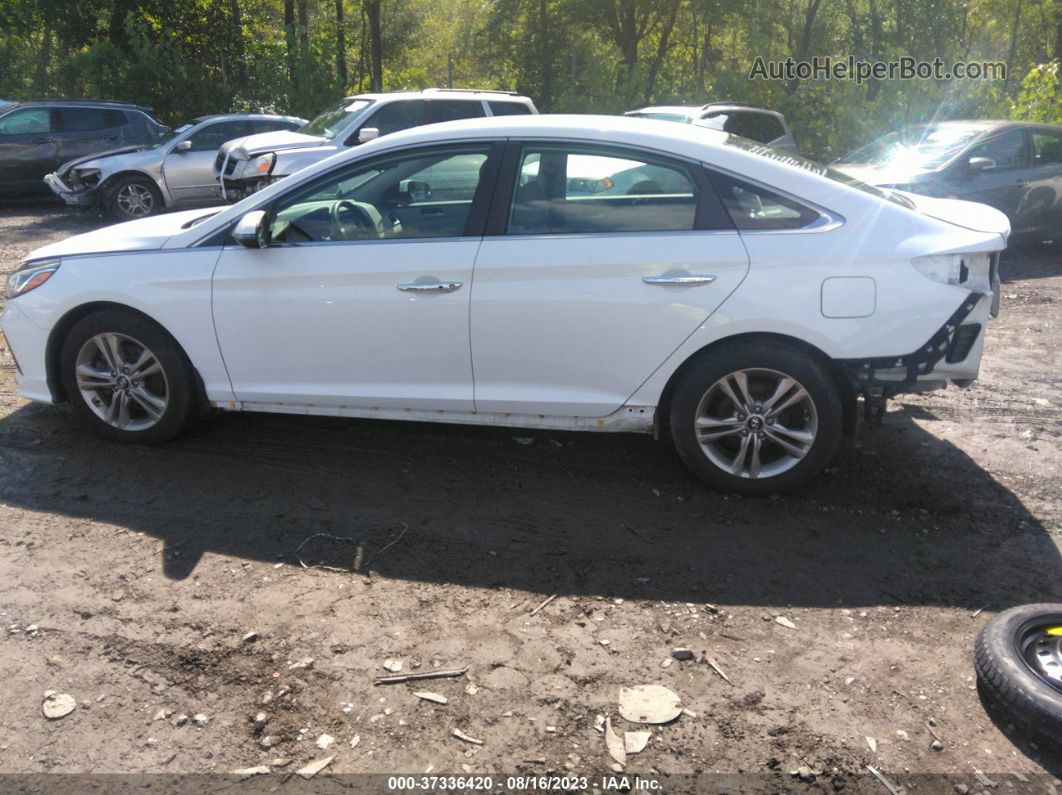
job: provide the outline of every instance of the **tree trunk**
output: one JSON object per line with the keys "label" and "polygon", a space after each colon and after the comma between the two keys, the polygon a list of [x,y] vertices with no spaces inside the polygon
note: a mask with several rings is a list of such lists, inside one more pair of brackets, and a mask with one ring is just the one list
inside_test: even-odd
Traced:
{"label": "tree trunk", "polygon": [[364,0],[364,5],[368,19],[370,46],[370,91],[379,92],[383,91],[382,59],[381,0]]}
{"label": "tree trunk", "polygon": [[242,27],[242,17],[239,5],[239,0],[229,0],[229,15],[236,61],[235,70],[237,89],[242,90],[246,84],[246,56],[245,45]]}
{"label": "tree trunk", "polygon": [[659,34],[657,50],[649,70],[644,98],[646,104],[648,104],[655,92],[655,86],[661,64],[668,53],[670,39],[677,17],[679,9],[679,0],[672,0],[663,21],[663,26]]}
{"label": "tree trunk", "polygon": [[1010,43],[1006,62],[1007,72],[1007,76],[1004,85],[1005,90],[1012,81],[1012,67],[1017,54],[1019,33],[1022,10],[1023,0],[1018,0],[1016,5],[1015,14],[1011,30]]}
{"label": "tree trunk", "polygon": [[37,94],[46,95],[49,90],[49,74],[52,58],[52,32],[50,28],[45,28],[43,32],[42,41],[37,63],[36,88]]}
{"label": "tree trunk", "polygon": [[309,64],[311,57],[308,30],[308,14],[306,0],[297,0],[299,52],[302,64]]}
{"label": "tree trunk", "polygon": [[[813,28],[821,0],[809,0],[805,13],[797,50],[793,54],[794,60],[799,62],[807,59],[810,51]],[[786,83],[786,93],[791,94],[795,93],[799,84],[799,79],[794,78]]]}
{"label": "tree trunk", "polygon": [[335,0],[336,36],[336,76],[342,90],[346,91],[348,79],[346,55],[344,11],[344,0]]}
{"label": "tree trunk", "polygon": [[298,78],[296,65],[297,59],[297,52],[295,22],[294,0],[284,0],[284,25],[286,45],[286,56],[289,81],[297,91],[298,85]]}
{"label": "tree trunk", "polygon": [[548,111],[552,106],[552,67],[550,55],[548,23],[549,21],[547,0],[539,0],[538,17],[538,50],[541,81],[540,82],[540,96],[543,109]]}

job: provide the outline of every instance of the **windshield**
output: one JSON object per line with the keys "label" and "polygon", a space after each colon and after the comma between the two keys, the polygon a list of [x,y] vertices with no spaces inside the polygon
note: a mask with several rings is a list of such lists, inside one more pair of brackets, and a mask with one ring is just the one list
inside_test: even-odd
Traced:
{"label": "windshield", "polygon": [[909,209],[914,209],[914,204],[906,197],[893,191],[879,189],[847,174],[791,152],[783,150],[729,133],[724,143],[749,152],[814,173],[845,185],[893,202]]}
{"label": "windshield", "polygon": [[193,124],[186,124],[174,129],[164,128],[155,134],[149,147],[152,149],[158,148],[168,143],[178,136],[192,128]]}
{"label": "windshield", "polygon": [[372,100],[357,99],[353,100],[345,99],[323,111],[298,130],[299,133],[332,139],[340,132],[350,126],[353,122],[364,114],[365,109],[372,105]]}
{"label": "windshield", "polygon": [[896,166],[909,169],[935,169],[951,160],[984,132],[984,127],[951,125],[931,126],[926,125],[890,133],[844,156],[839,162],[880,166]]}

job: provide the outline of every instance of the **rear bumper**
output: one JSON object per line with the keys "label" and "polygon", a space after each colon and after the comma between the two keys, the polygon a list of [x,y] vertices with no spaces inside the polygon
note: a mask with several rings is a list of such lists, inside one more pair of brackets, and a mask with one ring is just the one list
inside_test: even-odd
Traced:
{"label": "rear bumper", "polygon": [[95,203],[97,195],[97,187],[75,190],[70,187],[55,173],[50,173],[44,177],[44,181],[51,191],[70,206],[90,206]]}
{"label": "rear bumper", "polygon": [[901,393],[922,391],[943,385],[947,380],[966,385],[978,376],[986,331],[996,299],[994,293],[971,293],[955,311],[945,324],[918,350],[897,356],[839,360],[857,391],[869,397],[888,398]]}

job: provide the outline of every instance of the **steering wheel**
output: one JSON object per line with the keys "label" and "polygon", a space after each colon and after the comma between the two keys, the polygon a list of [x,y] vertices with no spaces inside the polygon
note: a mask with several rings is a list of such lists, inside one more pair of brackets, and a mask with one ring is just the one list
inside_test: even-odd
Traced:
{"label": "steering wheel", "polygon": [[376,224],[366,210],[349,200],[338,200],[330,207],[330,218],[334,239],[345,240],[374,239],[379,235]]}

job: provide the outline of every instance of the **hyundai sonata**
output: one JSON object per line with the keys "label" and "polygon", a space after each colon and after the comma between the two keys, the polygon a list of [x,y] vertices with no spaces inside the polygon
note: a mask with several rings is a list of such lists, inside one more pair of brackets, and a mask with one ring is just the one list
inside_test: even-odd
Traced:
{"label": "hyundai sonata", "polygon": [[36,250],[9,279],[2,323],[15,356],[20,394],[34,401],[70,403],[77,417],[105,438],[142,444],[167,441],[207,410],[274,412],[573,430],[652,432],[671,440],[694,473],[714,487],[757,495],[790,488],[817,474],[853,425],[860,399],[873,413],[892,395],[975,379],[996,290],[996,264],[1010,228],[1002,213],[981,205],[874,189],[799,157],[722,132],[617,117],[545,116],[462,120],[397,133],[322,161],[222,211],[178,213],[105,228]]}

